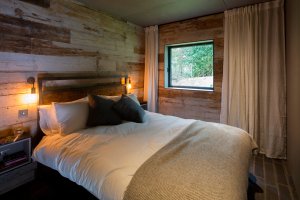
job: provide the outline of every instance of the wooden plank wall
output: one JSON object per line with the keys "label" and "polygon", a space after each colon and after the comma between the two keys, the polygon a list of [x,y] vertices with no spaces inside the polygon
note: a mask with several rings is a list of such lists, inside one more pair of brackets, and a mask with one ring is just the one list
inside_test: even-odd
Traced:
{"label": "wooden plank wall", "polygon": [[[16,124],[21,124],[30,128],[32,133],[36,131],[37,117],[37,113],[36,104],[25,105],[22,100],[25,94],[29,93],[31,85],[26,83],[26,79],[30,76],[37,77],[38,73],[43,72],[74,73],[91,72],[103,75],[130,75],[132,82],[132,92],[137,94],[141,99],[143,95],[144,53],[144,32],[143,28],[127,22],[119,20],[97,11],[89,9],[80,4],[75,1],[69,0],[50,0],[50,7],[34,5],[34,1],[27,2],[16,0],[0,0],[0,130],[5,130]],[[18,119],[18,109],[29,109],[29,117]]]}
{"label": "wooden plank wall", "polygon": [[[199,119],[207,121],[219,122],[220,109],[221,105],[221,92],[222,80],[224,39],[223,35],[223,22],[224,14],[220,14],[212,15],[168,24],[159,26],[159,89],[158,93],[159,99],[159,112],[165,114],[173,115],[185,118],[190,118]],[[165,88],[164,75],[165,71],[164,60],[164,51],[165,45],[199,41],[204,40],[212,40],[214,41],[214,91],[212,92],[205,91],[187,90]]]}

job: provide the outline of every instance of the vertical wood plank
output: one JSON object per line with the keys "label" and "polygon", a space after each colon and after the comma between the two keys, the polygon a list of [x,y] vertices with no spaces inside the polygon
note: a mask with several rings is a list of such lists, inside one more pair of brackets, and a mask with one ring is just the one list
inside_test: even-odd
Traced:
{"label": "vertical wood plank", "polygon": [[277,182],[281,184],[287,185],[287,179],[286,181],[285,171],[282,165],[278,163],[275,163],[275,169],[277,177]]}
{"label": "vertical wood plank", "polygon": [[267,185],[266,188],[266,200],[279,200],[278,195],[279,197],[278,193],[277,188],[273,186]]}
{"label": "vertical wood plank", "polygon": [[264,179],[265,175],[264,177],[264,169],[263,162],[263,158],[257,156],[256,158],[255,156],[255,175],[259,177]]}
{"label": "vertical wood plank", "polygon": [[291,195],[287,186],[279,184],[279,196],[281,200],[292,200],[292,199]]}
{"label": "vertical wood plank", "polygon": [[265,179],[267,184],[271,185],[275,185],[275,176],[274,172],[273,163],[271,162],[266,161],[266,158],[264,163],[265,169],[265,177],[266,175]]}
{"label": "vertical wood plank", "polygon": [[[296,195],[295,187],[287,169],[286,168],[286,160],[274,159],[268,158],[261,154],[252,156],[252,163],[254,166],[254,172],[255,178],[251,179],[256,180],[256,184],[263,190],[263,194],[258,190],[253,194],[256,200],[271,200],[275,199],[282,200],[297,200],[298,198],[297,193]],[[261,165],[264,165],[264,170],[261,170]],[[273,173],[270,172],[273,171]],[[285,183],[286,180],[286,185]]]}

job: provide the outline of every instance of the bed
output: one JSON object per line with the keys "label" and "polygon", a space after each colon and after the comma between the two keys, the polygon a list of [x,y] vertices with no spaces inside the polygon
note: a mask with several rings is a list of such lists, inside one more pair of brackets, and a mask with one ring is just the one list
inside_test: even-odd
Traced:
{"label": "bed", "polygon": [[[248,168],[252,150],[257,147],[250,136],[243,130],[222,124],[206,122],[192,119],[184,119],[145,111],[142,124],[129,121],[125,121],[117,125],[105,125],[82,128],[65,134],[49,134],[43,137],[33,151],[33,159],[40,163],[57,171],[63,176],[83,187],[99,199],[107,200],[162,199],[222,199],[239,200],[247,198],[248,175]],[[109,82],[115,78],[115,84],[103,84],[103,77],[80,76],[79,79],[86,80],[91,78],[92,85],[81,84],[71,88],[64,85],[59,87],[54,82],[58,80],[62,82],[76,79],[79,77],[70,76],[46,75],[39,76],[40,104],[48,104],[52,102],[63,101],[85,100],[86,92],[110,96],[121,95],[123,85],[117,87],[119,78],[115,77],[109,78]]]}

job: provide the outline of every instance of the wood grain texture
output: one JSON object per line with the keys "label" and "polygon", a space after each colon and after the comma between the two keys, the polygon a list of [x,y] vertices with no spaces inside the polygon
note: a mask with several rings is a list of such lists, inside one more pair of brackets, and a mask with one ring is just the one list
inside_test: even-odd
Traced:
{"label": "wood grain texture", "polygon": [[22,1],[34,4],[39,6],[46,7],[46,8],[50,6],[50,0],[19,0]]}
{"label": "wood grain texture", "polygon": [[[127,75],[131,77],[132,83],[132,92],[136,94],[142,99],[143,95],[144,55],[145,49],[144,30],[143,28],[127,22],[119,20],[100,12],[86,8],[75,1],[69,0],[49,0],[38,1],[26,0],[22,1],[16,0],[0,0],[0,109],[1,113],[0,124],[0,131],[8,129],[15,124],[23,124],[23,126],[28,126],[33,135],[36,129],[37,117],[36,104],[28,105],[23,105],[22,100],[23,96],[30,91],[30,85],[25,82],[30,75],[36,77],[40,73],[92,73],[105,76],[122,75]],[[29,109],[29,117],[18,119],[18,109]]]}
{"label": "wood grain texture", "polygon": [[295,187],[293,183],[292,179],[289,179],[290,175],[289,171],[287,169],[287,161],[285,160],[268,158],[261,154],[253,155],[252,161],[250,164],[252,169],[254,169],[249,172],[253,175],[251,177],[252,182],[253,180],[262,191],[254,195],[252,199],[259,200],[290,200],[288,199],[298,200],[298,196],[295,191]]}
{"label": "wood grain texture", "polygon": [[52,102],[62,102],[73,101],[82,98],[87,97],[88,94],[98,94],[112,96],[120,96],[126,92],[125,86],[120,84],[121,77],[116,76],[112,77],[99,77],[95,75],[87,74],[69,75],[71,74],[39,74],[38,80],[39,96],[39,105],[49,104]]}
{"label": "wood grain texture", "polygon": [[[221,105],[221,98],[223,66],[223,54],[224,46],[223,21],[224,15],[222,14],[212,15],[168,24],[159,26],[159,88],[158,92],[159,100],[159,111],[160,113],[173,115],[185,118],[193,118],[208,121],[219,122],[220,109]],[[204,40],[214,40],[214,91],[210,91],[188,90],[165,88],[165,82],[164,78],[165,70],[164,55],[165,45],[185,43],[191,42],[202,41]]]}

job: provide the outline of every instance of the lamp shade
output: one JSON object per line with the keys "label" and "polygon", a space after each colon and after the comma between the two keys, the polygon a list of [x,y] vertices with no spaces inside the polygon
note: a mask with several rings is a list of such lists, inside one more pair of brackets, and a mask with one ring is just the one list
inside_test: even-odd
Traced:
{"label": "lamp shade", "polygon": [[129,94],[130,94],[130,91],[132,87],[131,82],[131,80],[129,76],[126,81],[126,93]]}
{"label": "lamp shade", "polygon": [[125,85],[125,79],[127,78],[123,77],[121,79],[121,84],[124,85]]}
{"label": "lamp shade", "polygon": [[37,94],[33,94],[29,93],[31,94],[25,94],[23,98],[23,103],[26,104],[35,104],[37,101]]}

